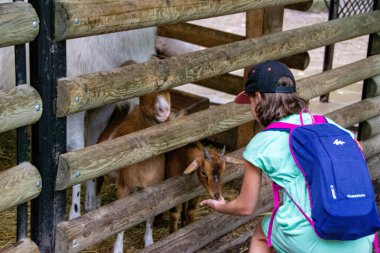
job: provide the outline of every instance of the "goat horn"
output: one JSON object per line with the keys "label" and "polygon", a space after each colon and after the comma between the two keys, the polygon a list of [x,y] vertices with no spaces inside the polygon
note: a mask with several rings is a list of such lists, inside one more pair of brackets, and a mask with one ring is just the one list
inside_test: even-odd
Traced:
{"label": "goat horn", "polygon": [[220,155],[220,160],[223,160],[224,155],[226,147],[226,145],[224,145]]}
{"label": "goat horn", "polygon": [[204,147],[204,155],[207,160],[211,160],[209,153],[206,147]]}

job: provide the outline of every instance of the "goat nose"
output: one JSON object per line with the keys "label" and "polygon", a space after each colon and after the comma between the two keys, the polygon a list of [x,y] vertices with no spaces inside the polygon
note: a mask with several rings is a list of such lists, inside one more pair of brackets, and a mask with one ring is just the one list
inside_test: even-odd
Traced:
{"label": "goat nose", "polygon": [[215,198],[215,199],[219,200],[220,198],[220,193],[218,192],[214,194]]}

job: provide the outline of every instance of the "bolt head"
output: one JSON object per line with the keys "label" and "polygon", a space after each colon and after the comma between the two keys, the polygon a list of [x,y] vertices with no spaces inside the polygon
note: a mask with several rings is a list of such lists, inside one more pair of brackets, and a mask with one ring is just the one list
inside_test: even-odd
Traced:
{"label": "bolt head", "polygon": [[80,97],[78,96],[76,97],[75,98],[75,102],[78,103],[80,102]]}
{"label": "bolt head", "polygon": [[37,21],[33,21],[32,24],[33,29],[37,29],[38,27],[38,22]]}
{"label": "bolt head", "polygon": [[39,104],[36,104],[35,107],[35,111],[40,111],[41,107]]}
{"label": "bolt head", "polygon": [[38,188],[41,186],[41,182],[39,181],[40,180],[36,181],[35,185],[37,189]]}
{"label": "bolt head", "polygon": [[74,22],[73,20],[74,24],[75,25],[79,25],[81,21],[79,18],[74,18]]}
{"label": "bolt head", "polygon": [[75,174],[76,177],[80,177],[81,174],[80,171],[77,171]]}

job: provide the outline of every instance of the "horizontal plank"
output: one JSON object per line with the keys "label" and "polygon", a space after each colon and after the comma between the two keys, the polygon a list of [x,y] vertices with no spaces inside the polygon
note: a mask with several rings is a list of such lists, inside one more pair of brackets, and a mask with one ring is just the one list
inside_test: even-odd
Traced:
{"label": "horizontal plank", "polygon": [[25,238],[20,240],[14,244],[4,248],[0,250],[0,253],[38,253],[40,252],[37,246],[33,241],[28,238]]}
{"label": "horizontal plank", "polygon": [[0,212],[3,211],[32,199],[38,196],[41,191],[42,185],[41,177],[38,171],[34,166],[27,162],[25,162],[13,167],[8,169],[4,171],[0,172]]}
{"label": "horizontal plank", "polygon": [[357,61],[322,73],[314,75],[308,78],[302,79],[297,82],[297,93],[307,100],[330,92],[336,90],[353,83],[361,81],[380,74],[380,55],[375,55],[362,60]]}
{"label": "horizontal plank", "polygon": [[29,42],[34,40],[38,33],[39,29],[39,20],[37,15],[32,5],[26,2],[15,2],[11,3],[0,3],[0,47],[4,47],[8,46],[21,44]]}
{"label": "horizontal plank", "polygon": [[370,119],[366,121],[362,122],[361,131],[361,136],[360,136],[362,140],[366,140],[376,135],[380,134],[380,116],[376,116],[376,117]]}
{"label": "horizontal plank", "polygon": [[[183,41],[205,47],[214,47],[243,40],[247,38],[246,37],[209,28],[193,24],[185,23],[180,23],[169,25],[159,26],[157,30],[158,35]],[[289,66],[288,67],[301,70],[305,70],[308,65],[310,60],[309,55],[307,52],[295,55],[287,57],[284,59],[280,59],[278,60],[284,63]]]}
{"label": "horizontal plank", "polygon": [[139,253],[145,253],[149,252],[153,253],[168,252],[176,252],[191,253],[199,249],[218,238],[255,218],[264,212],[267,212],[273,209],[273,200],[272,184],[263,180],[263,181],[260,191],[260,199],[257,208],[254,213],[248,216],[236,216],[223,214],[214,212],[184,227],[146,248],[136,251]]}
{"label": "horizontal plank", "polygon": [[20,85],[8,90],[0,90],[0,133],[23,126],[24,126],[37,122],[41,116],[43,108],[41,98],[36,90],[32,86],[26,85]]}
{"label": "horizontal plank", "polygon": [[363,151],[366,157],[368,157],[368,158],[380,153],[380,135],[377,135],[367,140],[363,141],[360,142],[363,149]]}
{"label": "horizontal plank", "polygon": [[104,71],[71,78],[63,78],[58,81],[57,115],[63,116],[77,112],[94,108],[133,97],[174,87],[183,84],[200,80],[230,72],[265,60],[282,58],[315,48],[335,43],[344,40],[375,32],[380,30],[380,11],[373,12],[335,20],[274,34],[267,35],[254,39],[249,39],[182,55],[161,60],[154,59],[145,63],[122,67],[109,71]]}
{"label": "horizontal plank", "polygon": [[309,10],[313,3],[313,0],[309,0],[309,1],[301,3],[289,5],[285,6],[285,8],[286,8],[299,11],[305,11]]}
{"label": "horizontal plank", "polygon": [[376,96],[378,97],[369,98],[346,106],[342,108],[326,114],[326,116],[333,120],[342,126],[347,128],[357,123],[362,122],[369,119],[374,117],[380,114],[380,96]]}
{"label": "horizontal plank", "polygon": [[[62,190],[68,187],[105,174],[109,172],[143,160],[156,155],[161,154],[186,144],[227,130],[252,120],[248,106],[241,106],[233,103],[229,103],[187,116],[172,122],[165,123],[151,128],[142,130],[135,133],[79,150],[60,155],[57,176],[57,189]],[[354,72],[361,69],[352,67],[356,64],[367,64],[374,63],[373,68],[367,68],[375,71],[379,71],[378,55],[349,65],[346,70],[342,67],[307,78],[302,79],[298,81],[298,92],[302,98],[309,99],[352,83],[357,77]],[[365,100],[350,106],[342,109],[335,113],[328,114],[332,119],[347,127],[378,115],[379,108],[378,97]],[[373,71],[368,71],[366,75],[372,75]],[[354,73],[344,74],[352,70]],[[360,76],[365,79],[369,76]]]}
{"label": "horizontal plank", "polygon": [[[131,195],[123,199],[115,201],[96,210],[89,212],[74,220],[62,222],[57,225],[56,244],[56,252],[77,252],[86,248],[116,233],[132,227],[151,217],[170,209],[172,207],[191,199],[204,193],[204,189],[200,184],[195,172],[191,175],[181,175],[170,178],[162,182]],[[228,165],[223,181],[225,183],[241,177],[244,172],[243,165]],[[241,157],[243,149],[230,153],[228,156]]]}
{"label": "horizontal plank", "polygon": [[211,17],[247,11],[247,10],[264,8],[273,6],[294,4],[299,3],[306,2],[306,0],[279,0],[275,1],[269,0],[210,0],[206,1],[190,0],[169,0],[165,1],[135,0],[126,1],[112,0],[105,1],[97,0],[83,0],[79,1],[69,0],[58,0],[56,3],[56,13],[55,38],[57,41],[67,39],[128,30],[140,28],[156,26],[162,24],[177,23]]}
{"label": "horizontal plank", "polygon": [[373,76],[375,77],[369,79],[366,86],[366,93],[367,97],[371,97],[375,96],[380,95],[380,75],[376,76]]}
{"label": "horizontal plank", "polygon": [[223,75],[213,77],[206,79],[195,81],[194,83],[201,86],[209,88],[236,95],[242,91],[242,87],[244,87],[243,78],[243,77],[232,74],[221,74]]}

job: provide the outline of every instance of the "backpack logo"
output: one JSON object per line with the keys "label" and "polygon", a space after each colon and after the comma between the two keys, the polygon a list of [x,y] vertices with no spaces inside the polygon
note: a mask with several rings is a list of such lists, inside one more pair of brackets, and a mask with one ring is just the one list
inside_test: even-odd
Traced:
{"label": "backpack logo", "polygon": [[345,144],[345,142],[338,139],[335,139],[334,143],[333,141],[333,144],[338,146],[341,145]]}

